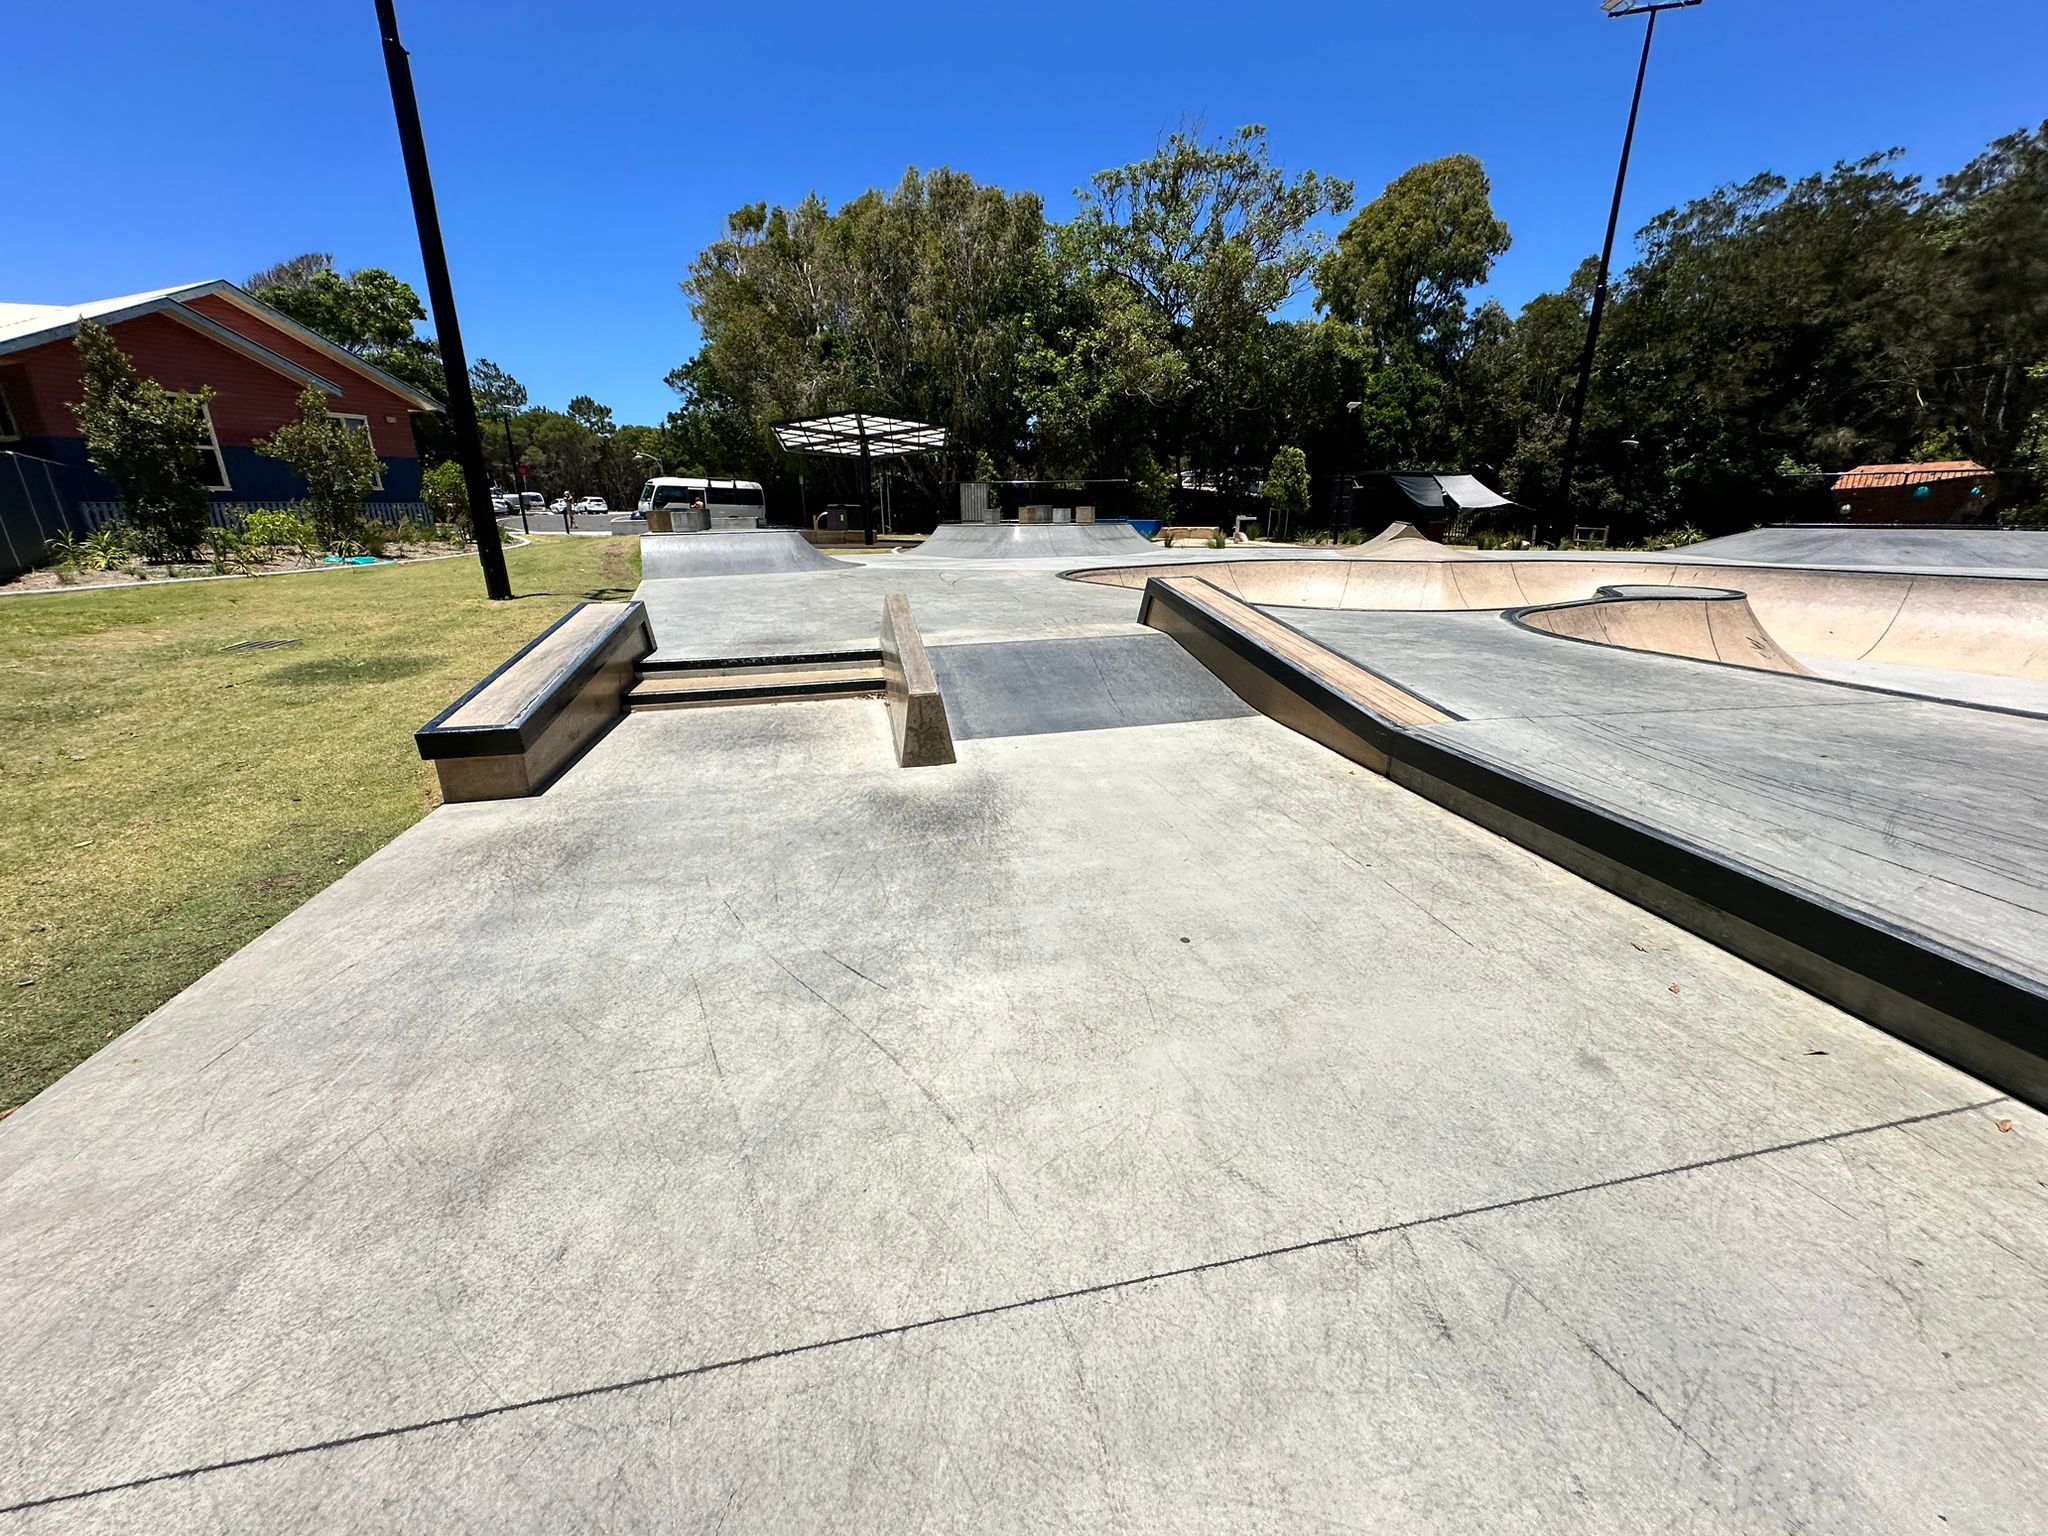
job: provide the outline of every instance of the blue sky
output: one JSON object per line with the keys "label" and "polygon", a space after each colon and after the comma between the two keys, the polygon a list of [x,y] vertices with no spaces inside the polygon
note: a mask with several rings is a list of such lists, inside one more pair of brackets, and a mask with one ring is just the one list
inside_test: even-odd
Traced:
{"label": "blue sky", "polygon": [[[916,166],[948,164],[1005,187],[1040,189],[1057,218],[1092,171],[1140,157],[1187,115],[1214,129],[1264,121],[1281,164],[1353,178],[1362,201],[1414,161],[1465,150],[1484,160],[1515,242],[1492,286],[1511,307],[1561,281],[1601,235],[1642,22],[1604,19],[1595,0],[1299,4],[694,4],[630,0],[401,0],[469,352],[512,369],[544,404],[588,391],[631,420],[658,420],[672,402],[661,376],[695,350],[696,333],[676,284],[730,209],[757,199],[791,202],[813,188],[835,203]],[[211,0],[200,8],[129,0],[14,0],[1,94],[14,148],[15,227],[0,248],[0,300],[70,302],[251,270],[307,248],[419,280],[418,256],[370,0]],[[2014,4],[1964,9],[1917,0],[1713,0],[1660,21],[1623,230],[1675,202],[1767,167],[1792,175],[1896,144],[1930,177],[1959,164],[1994,136],[2048,118],[2048,7]]]}

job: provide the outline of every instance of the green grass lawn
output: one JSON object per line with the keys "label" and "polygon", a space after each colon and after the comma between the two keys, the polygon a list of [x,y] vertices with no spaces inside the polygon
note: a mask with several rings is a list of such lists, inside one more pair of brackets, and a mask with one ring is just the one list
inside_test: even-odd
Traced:
{"label": "green grass lawn", "polygon": [[[489,605],[473,557],[282,577],[0,599],[0,1113],[19,1105],[420,818],[435,804],[431,771],[415,752],[412,732],[576,601],[625,598],[639,581],[637,540],[557,537],[507,552],[516,601]],[[248,651],[226,649],[249,639],[292,639],[288,647]]]}

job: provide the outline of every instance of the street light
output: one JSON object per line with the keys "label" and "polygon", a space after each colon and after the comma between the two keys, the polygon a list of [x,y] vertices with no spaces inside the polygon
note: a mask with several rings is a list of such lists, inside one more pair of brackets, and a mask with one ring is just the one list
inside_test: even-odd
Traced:
{"label": "street light", "polygon": [[1608,222],[1591,303],[1587,336],[1579,371],[1558,488],[1558,506],[1569,517],[1572,480],[1580,443],[1584,412],[1607,295],[1610,263],[1657,14],[1663,11],[1696,6],[1703,0],[1601,0],[1602,10],[1612,19],[1643,15],[1648,18]]}

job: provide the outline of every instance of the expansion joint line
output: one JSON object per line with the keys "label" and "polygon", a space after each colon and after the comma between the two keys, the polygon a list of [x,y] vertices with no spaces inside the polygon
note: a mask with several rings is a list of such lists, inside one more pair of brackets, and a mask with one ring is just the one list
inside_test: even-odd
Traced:
{"label": "expansion joint line", "polygon": [[445,1428],[463,1426],[517,1413],[599,1398],[868,1342],[895,1339],[948,1325],[992,1318],[1062,1302],[1102,1296],[1257,1263],[1688,1174],[1956,1117],[2010,1102],[2004,1095],[1939,1110],[1669,1166],[1147,1273],[622,1380],[566,1390],[488,1407],[251,1454],[0,1506],[1,1516]]}

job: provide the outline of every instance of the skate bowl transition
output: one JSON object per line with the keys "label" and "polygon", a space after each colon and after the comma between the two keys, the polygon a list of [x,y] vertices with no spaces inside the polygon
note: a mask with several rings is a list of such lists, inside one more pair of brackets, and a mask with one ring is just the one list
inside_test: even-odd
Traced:
{"label": "skate bowl transition", "polygon": [[[1205,581],[1255,607],[1419,611],[1522,610],[1598,602],[1603,588],[1626,588],[1632,603],[1641,603],[1645,589],[1694,589],[1696,602],[1724,602],[1695,595],[1700,587],[1741,594],[1769,655],[1782,653],[2048,681],[2048,580],[1996,575],[1957,575],[1617,560],[1482,557],[1411,560],[1394,551],[1376,558],[1233,560],[1104,568],[1067,573],[1073,580],[1142,590],[1152,577],[1198,573]],[[1711,615],[1647,624],[1636,607],[1616,630],[1644,639],[1682,624],[1713,624]],[[1605,621],[1554,618],[1534,626],[1597,641]],[[1714,649],[1675,653],[1729,659]],[[1756,649],[1738,638],[1729,656]],[[1629,648],[1664,650],[1664,644],[1635,644]],[[1770,661],[1742,660],[1737,665],[1770,666]]]}
{"label": "skate bowl transition", "polygon": [[795,529],[763,528],[640,535],[643,581],[802,572],[846,572],[854,567],[822,554]]}
{"label": "skate bowl transition", "polygon": [[1815,675],[1775,641],[1759,622],[1744,593],[1730,589],[1608,585],[1589,600],[1508,611],[1509,620],[1525,628],[1595,644],[1807,676]]}

